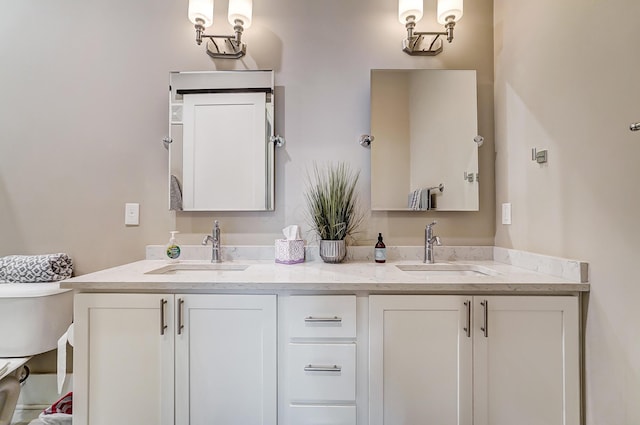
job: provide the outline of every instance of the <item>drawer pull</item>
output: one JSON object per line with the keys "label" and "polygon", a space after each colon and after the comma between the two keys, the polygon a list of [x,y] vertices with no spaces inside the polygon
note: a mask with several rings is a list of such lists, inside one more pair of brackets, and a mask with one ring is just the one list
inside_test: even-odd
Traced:
{"label": "drawer pull", "polygon": [[329,317],[319,317],[307,316],[309,317],[305,317],[304,321],[307,322],[316,323],[327,322],[331,322],[340,323],[342,320],[342,318],[337,316]]}
{"label": "drawer pull", "polygon": [[335,365],[313,365],[309,364],[304,367],[304,371],[313,372],[341,372],[341,366]]}

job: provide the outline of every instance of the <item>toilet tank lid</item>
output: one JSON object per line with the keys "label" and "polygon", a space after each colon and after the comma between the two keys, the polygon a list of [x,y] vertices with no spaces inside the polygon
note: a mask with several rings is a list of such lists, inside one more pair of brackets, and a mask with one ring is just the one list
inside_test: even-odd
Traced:
{"label": "toilet tank lid", "polygon": [[0,298],[13,298],[36,297],[42,297],[55,295],[71,291],[71,289],[61,289],[58,282],[50,282],[48,283],[0,283]]}

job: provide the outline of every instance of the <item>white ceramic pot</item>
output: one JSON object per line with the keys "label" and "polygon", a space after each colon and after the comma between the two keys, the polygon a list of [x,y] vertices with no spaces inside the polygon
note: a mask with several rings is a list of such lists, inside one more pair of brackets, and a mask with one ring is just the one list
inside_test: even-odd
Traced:
{"label": "white ceramic pot", "polygon": [[346,256],[346,245],[344,240],[320,240],[319,250],[319,254],[323,261],[327,263],[339,263],[343,261]]}

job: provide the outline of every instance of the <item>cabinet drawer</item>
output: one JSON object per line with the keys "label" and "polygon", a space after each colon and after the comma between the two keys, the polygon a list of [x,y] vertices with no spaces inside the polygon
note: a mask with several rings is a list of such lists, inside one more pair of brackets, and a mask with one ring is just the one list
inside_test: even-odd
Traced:
{"label": "cabinet drawer", "polygon": [[355,402],[356,349],[355,344],[289,344],[288,375],[291,402],[305,403],[310,402]]}
{"label": "cabinet drawer", "polygon": [[292,296],[290,300],[290,337],[295,338],[356,338],[356,297],[351,295],[345,296]]}
{"label": "cabinet drawer", "polygon": [[290,406],[289,413],[289,424],[302,425],[356,425],[356,406]]}

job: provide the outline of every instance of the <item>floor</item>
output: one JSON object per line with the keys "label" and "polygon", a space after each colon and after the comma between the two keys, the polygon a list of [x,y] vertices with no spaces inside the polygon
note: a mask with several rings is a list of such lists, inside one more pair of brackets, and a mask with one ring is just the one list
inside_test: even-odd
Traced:
{"label": "floor", "polygon": [[[37,419],[42,410],[40,409],[26,409],[24,410],[16,410],[13,417],[11,425],[29,425],[33,419]],[[34,425],[42,422],[36,422]]]}

